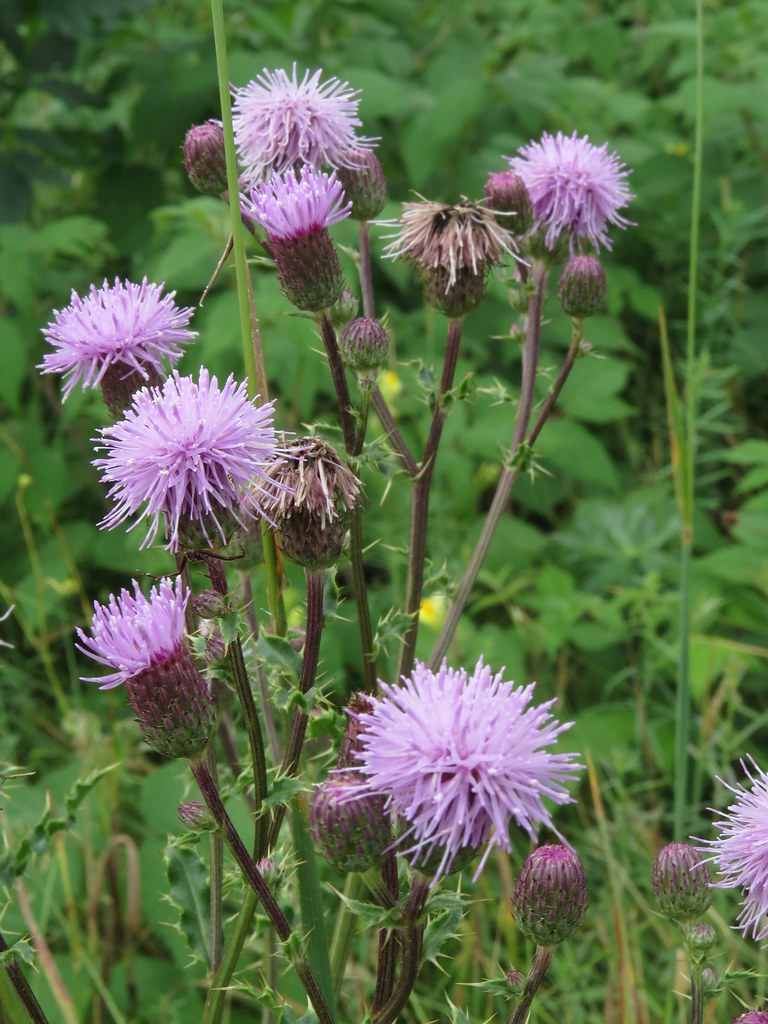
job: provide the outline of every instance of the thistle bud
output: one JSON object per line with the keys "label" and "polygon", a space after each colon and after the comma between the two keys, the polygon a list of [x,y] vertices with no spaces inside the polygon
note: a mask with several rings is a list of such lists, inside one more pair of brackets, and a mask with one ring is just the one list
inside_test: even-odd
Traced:
{"label": "thistle bud", "polygon": [[732,1024],[768,1024],[768,1012],[759,1009],[745,1012],[733,1020]]}
{"label": "thistle bud", "polygon": [[169,757],[193,759],[202,753],[215,726],[216,713],[207,685],[186,648],[182,648],[171,658],[156,666],[151,667],[126,680],[125,689],[145,741],[155,751]]}
{"label": "thistle bud", "polygon": [[708,1000],[713,998],[718,994],[719,988],[719,980],[715,971],[711,968],[703,968],[701,975],[701,987],[704,1000]]}
{"label": "thistle bud", "polygon": [[350,776],[330,778],[315,789],[310,808],[310,826],[313,839],[320,853],[342,872],[363,871],[381,864],[392,838],[389,819],[384,809],[384,798],[373,794],[365,794],[356,798],[354,794],[360,787],[359,779]]}
{"label": "thistle bud", "polygon": [[713,895],[711,875],[708,867],[697,850],[686,843],[673,843],[666,846],[657,854],[653,867],[653,890],[660,912],[671,920],[679,922],[701,917],[712,903]]}
{"label": "thistle bud", "polygon": [[200,592],[192,597],[192,605],[195,612],[201,619],[210,619],[221,617],[228,609],[228,602],[226,596],[212,589],[208,589]]}
{"label": "thistle bud", "polygon": [[369,696],[363,693],[356,693],[351,697],[347,708],[350,718],[346,728],[337,764],[337,768],[354,768],[359,766],[361,762],[359,756],[361,749],[360,739],[365,727],[361,724],[359,716],[365,713],[370,713],[373,709],[373,704]]}
{"label": "thistle bud", "polygon": [[378,320],[363,317],[351,320],[342,332],[339,345],[341,357],[346,365],[355,373],[365,375],[377,370],[387,363],[389,352],[389,339],[386,329]]}
{"label": "thistle bud", "polygon": [[178,814],[183,824],[194,831],[207,832],[215,831],[217,827],[212,814],[206,805],[199,801],[189,801],[178,806]]}
{"label": "thistle bud", "polygon": [[337,168],[337,175],[343,186],[346,200],[352,203],[351,217],[359,221],[365,221],[373,219],[383,210],[387,195],[387,187],[381,164],[374,152],[370,150],[359,150],[354,153],[354,166],[342,167]]}
{"label": "thistle bud", "polygon": [[542,846],[534,850],[526,860],[517,879],[512,902],[514,918],[522,934],[540,946],[550,948],[558,945],[579,928],[587,908],[588,898],[584,868],[577,854],[561,844]]}
{"label": "thistle bud", "polygon": [[186,134],[183,147],[184,166],[189,179],[194,188],[204,194],[219,196],[227,191],[227,179],[223,129],[219,121],[209,120],[203,124],[192,126]]}
{"label": "thistle bud", "polygon": [[489,208],[496,211],[514,215],[512,220],[507,226],[514,235],[524,235],[533,224],[533,209],[529,193],[521,176],[511,171],[490,173],[483,190],[483,195]]}
{"label": "thistle bud", "polygon": [[525,991],[526,983],[526,975],[515,969],[511,969],[506,975],[506,983],[510,991],[510,995],[517,998],[521,997]]}
{"label": "thistle bud", "polygon": [[705,953],[712,949],[716,941],[716,934],[714,929],[711,925],[700,922],[689,927],[686,934],[687,943],[690,950],[695,953]]}
{"label": "thistle bud", "polygon": [[570,257],[562,271],[558,287],[558,297],[562,310],[570,316],[581,318],[593,315],[601,309],[604,303],[607,291],[607,284],[605,272],[601,262],[596,257],[575,255]]}
{"label": "thistle bud", "polygon": [[359,302],[357,298],[350,288],[346,286],[342,290],[341,295],[334,305],[330,308],[330,317],[334,327],[339,328],[345,325],[356,316],[359,306]]}

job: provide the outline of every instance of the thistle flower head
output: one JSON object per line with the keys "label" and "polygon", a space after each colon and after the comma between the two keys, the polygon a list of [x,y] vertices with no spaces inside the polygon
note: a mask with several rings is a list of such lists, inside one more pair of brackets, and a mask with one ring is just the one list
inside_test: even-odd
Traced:
{"label": "thistle flower head", "polygon": [[123,589],[119,597],[111,596],[106,606],[95,603],[90,638],[78,627],[79,649],[97,662],[112,669],[112,673],[103,677],[84,677],[84,681],[100,682],[102,690],[124,684],[131,705],[148,746],[166,756],[196,758],[205,747],[215,724],[215,709],[206,684],[193,660],[184,636],[184,614],[189,594],[178,577],[174,586],[165,578],[145,598],[134,581],[134,595]]}
{"label": "thistle flower head", "polygon": [[702,916],[712,903],[713,895],[710,871],[697,849],[686,843],[672,843],[659,850],[653,866],[653,892],[660,910],[666,916],[675,921],[683,921]]}
{"label": "thistle flower head", "polygon": [[179,308],[174,304],[175,291],[162,296],[164,284],[150,284],[145,277],[140,285],[117,279],[110,288],[106,279],[99,290],[92,284],[89,294],[82,298],[73,289],[70,305],[63,309],[53,311],[54,318],[42,332],[55,351],[46,353],[39,367],[43,373],[63,373],[63,399],[67,398],[78,382],[82,382],[82,389],[98,387],[111,370],[119,377],[137,375],[144,383],[164,377],[164,359],[172,366],[183,353],[183,347],[197,335],[186,327],[194,312],[192,308]]}
{"label": "thistle flower head", "polygon": [[349,155],[349,166],[338,167],[338,175],[344,189],[345,195],[351,204],[351,213],[356,220],[363,221],[371,220],[381,212],[386,202],[387,190],[386,182],[380,161],[372,150],[361,149]]}
{"label": "thistle flower head", "polygon": [[271,240],[290,241],[324,230],[348,216],[351,209],[350,203],[344,201],[344,190],[334,170],[330,175],[316,170],[310,165],[304,165],[298,175],[292,168],[266,182],[258,182],[250,192],[250,197],[241,195],[241,209],[244,214],[264,227]]}
{"label": "thistle flower head", "polygon": [[516,235],[523,235],[530,227],[533,220],[533,212],[531,200],[524,182],[521,176],[510,171],[503,171],[490,173],[483,190],[483,196],[489,208],[496,211],[514,214],[514,219],[508,227]]}
{"label": "thistle flower head", "polygon": [[573,850],[560,844],[547,845],[534,850],[525,861],[516,882],[513,898],[514,917],[523,935],[540,946],[549,948],[559,945],[579,927],[586,912],[588,901],[585,872],[581,860]]}
{"label": "thistle flower head", "polygon": [[407,825],[400,844],[418,868],[439,847],[443,852],[434,877],[447,873],[454,858],[464,851],[489,844],[475,875],[479,873],[493,845],[510,850],[508,831],[510,820],[534,837],[540,823],[553,827],[544,798],[561,805],[572,801],[564,785],[580,767],[572,754],[553,754],[546,750],[570,724],[560,725],[549,712],[555,701],[531,706],[534,684],[518,688],[483,664],[482,657],[470,676],[464,669],[449,669],[444,661],[436,673],[418,661],[411,675],[399,685],[382,684],[383,698],[373,700],[373,710],[358,715],[361,726],[357,771],[365,777],[365,791],[385,795],[387,809]]}
{"label": "thistle flower head", "polygon": [[356,476],[323,438],[312,436],[292,439],[284,447],[282,455],[272,462],[260,487],[260,500],[266,517],[275,524],[280,534],[286,556],[309,568],[320,568],[334,563],[340,557],[349,522],[349,513],[360,505],[361,485]]}
{"label": "thistle flower head", "polygon": [[742,767],[750,783],[750,789],[738,784],[735,788],[720,780],[736,797],[725,811],[713,811],[721,816],[714,824],[720,833],[715,840],[700,840],[703,844],[699,849],[716,868],[721,878],[716,887],[741,887],[743,902],[736,926],[746,935],[750,930],[755,941],[761,941],[768,937],[768,777],[750,756],[748,764],[741,760]]}
{"label": "thistle flower head", "polygon": [[768,1012],[761,1009],[745,1012],[733,1020],[732,1024],[768,1024]]}
{"label": "thistle flower head", "polygon": [[185,627],[184,616],[189,594],[178,577],[174,586],[166,577],[151,589],[149,597],[144,596],[134,580],[134,595],[123,588],[119,597],[111,595],[107,606],[95,602],[90,638],[78,626],[77,633],[82,643],[76,647],[100,664],[115,669],[112,673],[103,677],[83,677],[84,681],[101,683],[100,689],[111,689],[146,670],[157,666],[179,655],[184,645]]}
{"label": "thistle flower head", "polygon": [[616,153],[608,153],[607,142],[600,147],[592,145],[587,136],[581,137],[574,131],[572,136],[564,136],[560,131],[555,137],[545,132],[541,139],[520,148],[517,156],[507,158],[513,171],[519,174],[526,186],[532,202],[535,220],[545,232],[545,244],[551,251],[562,234],[568,237],[571,250],[580,247],[585,238],[598,250],[601,245],[611,250],[611,242],[607,230],[608,224],[624,228],[632,224],[618,212],[633,198],[624,179],[631,173],[620,160]]}
{"label": "thistle flower head", "polygon": [[241,524],[241,489],[264,476],[267,466],[278,450],[273,423],[273,402],[258,407],[248,399],[245,382],[237,386],[231,375],[221,388],[216,378],[201,367],[198,382],[175,371],[160,388],[145,388],[135,394],[132,405],[121,421],[102,429],[97,450],[106,451],[105,457],[93,460],[116,505],[99,526],[111,529],[136,516],[131,529],[146,519],[149,525],[142,547],[154,542],[162,518],[168,549],[179,550],[180,530],[195,525],[209,542],[211,525],[225,543],[226,537],[219,516],[230,515]]}
{"label": "thistle flower head", "polygon": [[273,173],[281,173],[302,164],[333,167],[348,166],[356,151],[371,149],[377,140],[356,136],[355,131],[362,123],[358,117],[359,92],[334,76],[321,84],[321,69],[310,75],[308,70],[299,83],[294,63],[291,76],[283,69],[272,71],[266,69],[244,87],[233,89],[233,126],[240,164],[247,180],[269,179]]}

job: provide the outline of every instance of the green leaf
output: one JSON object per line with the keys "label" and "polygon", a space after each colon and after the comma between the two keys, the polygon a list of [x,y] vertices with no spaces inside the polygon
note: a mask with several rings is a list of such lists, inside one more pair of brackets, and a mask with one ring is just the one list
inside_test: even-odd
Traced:
{"label": "green leaf", "polygon": [[169,886],[168,900],[178,911],[178,929],[185,939],[190,950],[195,958],[207,963],[209,954],[209,914],[210,892],[207,869],[195,850],[184,846],[168,845],[164,857]]}
{"label": "green leaf", "polygon": [[272,634],[261,632],[256,643],[256,650],[259,657],[267,669],[287,676],[294,681],[298,681],[301,671],[302,658],[299,652],[295,651],[290,642],[286,638]]}

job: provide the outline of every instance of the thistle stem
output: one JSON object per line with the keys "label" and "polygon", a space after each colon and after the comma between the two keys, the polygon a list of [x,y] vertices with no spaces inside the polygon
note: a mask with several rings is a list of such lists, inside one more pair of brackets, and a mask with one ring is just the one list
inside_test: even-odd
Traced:
{"label": "thistle stem", "polygon": [[[222,952],[223,886],[223,843],[220,835],[215,833],[210,836],[210,873],[209,896],[209,959],[211,975],[215,973],[221,960]],[[212,777],[217,785],[218,775],[215,749],[213,743],[209,743],[206,750],[206,762]]]}
{"label": "thistle stem", "polygon": [[355,430],[353,418],[351,412],[351,402],[346,377],[345,369],[339,352],[335,329],[327,311],[324,311],[318,315],[319,326],[327,357],[336,393],[345,447],[348,452],[353,450],[355,442]]}
{"label": "thistle stem", "polygon": [[[314,684],[316,676],[323,625],[324,571],[307,569],[305,573],[307,589],[307,604],[306,627],[301,676],[299,682],[299,692],[305,695]],[[280,769],[280,776],[288,777],[296,774],[307,727],[308,715],[297,707],[293,711],[289,734]],[[276,809],[269,832],[266,849],[271,851],[276,843],[285,814],[285,804]]]}
{"label": "thistle stem", "polygon": [[525,1019],[540,984],[544,977],[552,957],[553,949],[537,945],[533,963],[527,978],[524,992],[509,1018],[506,1024],[521,1024]]}
{"label": "thistle stem", "polygon": [[[474,586],[500,520],[505,510],[512,487],[519,474],[519,465],[511,465],[504,468],[499,479],[494,497],[472,554],[427,663],[433,671],[443,659]],[[575,321],[570,344],[566,357],[556,380],[543,404],[541,410],[527,439],[529,446],[534,444],[553,409],[576,360],[583,331],[583,320]],[[519,433],[516,427],[512,438]]]}
{"label": "thistle stem", "polygon": [[[223,835],[225,841],[253,892],[261,903],[281,941],[285,944],[293,934],[289,921],[279,906],[253,858],[249,854],[228,815],[219,795],[217,788],[204,760],[199,759],[187,761],[203,797]],[[292,963],[322,1024],[334,1024],[332,1015],[305,956],[296,956]]]}
{"label": "thistle stem", "polygon": [[396,679],[409,674],[414,662],[419,623],[418,613],[422,596],[431,481],[434,472],[442,430],[447,414],[444,401],[452,386],[457,362],[462,330],[462,319],[450,319],[442,376],[423,456],[412,492],[411,501],[405,604],[405,612],[411,617],[400,650],[400,656]]}
{"label": "thistle stem", "polygon": [[227,939],[221,961],[212,979],[200,1024],[220,1024],[224,1009],[229,985],[250,929],[250,925],[258,903],[258,897],[251,889],[245,893],[242,905],[236,919],[228,928]]}
{"label": "thistle stem", "polygon": [[377,674],[371,618],[364,572],[364,566],[362,550],[362,511],[359,506],[350,513],[350,560],[353,578],[353,586],[358,617],[358,623],[362,652],[363,687],[366,692],[372,693],[377,687]]}
{"label": "thistle stem", "polygon": [[703,970],[700,962],[694,962],[692,958],[690,967],[691,973],[691,1024],[702,1024],[703,1019],[704,999],[702,980],[702,976]]}
{"label": "thistle stem", "polygon": [[[379,933],[379,950],[375,993],[372,1006],[372,1013],[375,1014],[387,1003],[393,992],[398,945],[398,938],[394,933],[390,934],[386,929],[381,929]],[[390,850],[386,855],[382,869],[382,883],[396,904],[398,896],[398,888],[397,866],[394,851]]]}
{"label": "thistle stem", "polygon": [[[48,1020],[15,958],[10,958],[5,965],[5,973],[29,1016],[30,1021],[34,1024],[49,1024]],[[0,952],[6,952],[9,948],[3,936],[0,932]]]}
{"label": "thistle stem", "polygon": [[395,422],[394,418],[383,396],[377,386],[373,392],[372,403],[374,410],[389,441],[402,463],[404,468],[411,476],[416,477],[419,471],[419,467],[407,444]]}
{"label": "thistle stem", "polygon": [[370,233],[370,227],[368,221],[360,221],[358,225],[359,249],[359,273],[363,306],[363,316],[372,320],[375,316],[374,303],[374,297],[371,267]]}
{"label": "thistle stem", "polygon": [[372,1024],[392,1024],[407,1003],[416,981],[420,964],[424,926],[416,923],[425,905],[429,892],[429,881],[416,872],[403,912],[405,926],[399,933],[402,953],[400,974],[390,997],[382,1008],[371,1015]]}

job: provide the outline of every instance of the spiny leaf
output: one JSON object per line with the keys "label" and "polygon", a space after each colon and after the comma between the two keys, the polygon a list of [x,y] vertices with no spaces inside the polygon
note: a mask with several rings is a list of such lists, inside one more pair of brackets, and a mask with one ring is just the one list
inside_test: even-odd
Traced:
{"label": "spiny leaf", "polygon": [[179,917],[177,929],[184,937],[191,952],[196,959],[204,962],[208,961],[208,939],[210,890],[206,868],[194,849],[184,846],[169,845],[165,850],[165,865],[170,887],[168,897],[169,902],[177,909]]}

